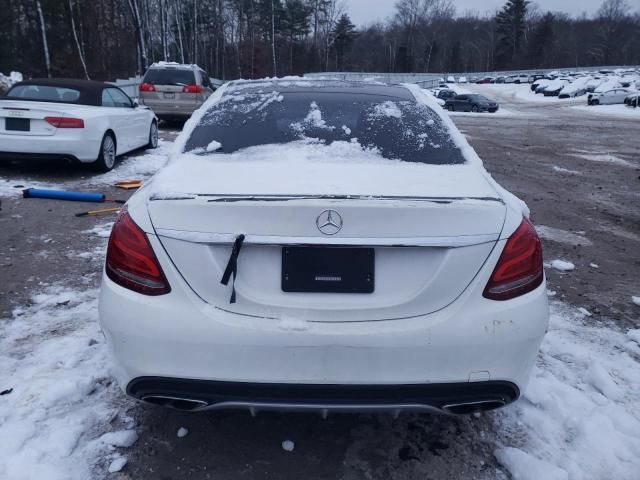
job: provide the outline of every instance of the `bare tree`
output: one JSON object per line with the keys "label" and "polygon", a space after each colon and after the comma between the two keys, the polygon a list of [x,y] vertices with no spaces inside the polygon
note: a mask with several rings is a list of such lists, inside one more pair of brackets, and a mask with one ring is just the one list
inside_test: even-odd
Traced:
{"label": "bare tree", "polygon": [[51,63],[48,42],[45,23],[43,14],[42,7],[40,0],[36,0],[36,4],[40,26],[43,44],[43,46],[47,75],[50,79],[51,75]]}
{"label": "bare tree", "polygon": [[72,31],[78,52],[79,58],[81,62],[85,76],[88,80],[90,78],[88,72],[83,52],[79,41],[74,18],[73,0],[68,0],[69,11]]}

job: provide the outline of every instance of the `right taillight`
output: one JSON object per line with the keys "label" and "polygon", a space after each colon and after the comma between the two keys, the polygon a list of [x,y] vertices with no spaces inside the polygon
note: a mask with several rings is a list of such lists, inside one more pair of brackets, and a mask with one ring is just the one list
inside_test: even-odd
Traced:
{"label": "right taillight", "polygon": [[511,299],[529,292],[540,286],[544,278],[542,248],[540,240],[533,226],[527,219],[523,219],[521,224],[508,240],[505,246],[483,294],[485,298],[502,301]]}
{"label": "right taillight", "polygon": [[153,92],[155,91],[155,87],[153,84],[149,83],[142,83],[141,85],[140,83],[139,90],[141,92]]}
{"label": "right taillight", "polygon": [[132,219],[124,207],[115,222],[109,240],[106,259],[106,274],[114,282],[123,287],[145,295],[157,296],[169,293],[171,289],[145,233]]}

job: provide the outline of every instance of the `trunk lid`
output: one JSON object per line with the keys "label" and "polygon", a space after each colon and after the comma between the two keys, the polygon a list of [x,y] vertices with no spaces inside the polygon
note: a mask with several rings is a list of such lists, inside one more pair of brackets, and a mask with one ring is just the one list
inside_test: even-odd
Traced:
{"label": "trunk lid", "polygon": [[[329,164],[317,172],[307,164],[287,170],[287,182],[273,181],[273,169],[254,164],[249,177],[241,168],[221,162],[213,162],[214,170],[207,173],[196,168],[186,168],[178,161],[168,166],[150,186],[148,209],[155,232],[173,263],[196,294],[206,303],[239,315],[321,322],[371,321],[397,319],[432,313],[449,305],[463,292],[482,267],[502,231],[506,210],[502,200],[478,168],[471,166],[409,166],[401,176],[397,175],[398,165],[388,172],[379,165],[367,165],[367,175],[357,179]],[[373,293],[290,293],[282,290],[283,248],[293,246],[372,247],[375,254],[375,285]],[[241,233],[246,237],[238,261],[238,272],[235,284],[237,303],[230,303],[231,285],[221,285],[220,281],[229,260],[233,242]],[[319,230],[319,218],[329,209],[340,216],[341,229],[328,236]]]}
{"label": "trunk lid", "polygon": [[[46,121],[45,117],[74,117],[74,112],[83,108],[81,106],[66,104],[60,104],[45,102],[39,102],[4,100],[0,100],[0,135],[43,136],[52,136],[57,132],[57,128]],[[28,126],[28,130],[24,130],[6,129],[10,126],[10,122],[15,122],[16,120]]]}

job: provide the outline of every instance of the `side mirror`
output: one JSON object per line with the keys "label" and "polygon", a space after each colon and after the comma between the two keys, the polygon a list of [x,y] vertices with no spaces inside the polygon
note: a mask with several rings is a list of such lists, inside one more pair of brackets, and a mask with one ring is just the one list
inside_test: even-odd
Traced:
{"label": "side mirror", "polygon": [[133,99],[132,102],[132,108],[137,108],[139,107],[139,103],[137,99]]}

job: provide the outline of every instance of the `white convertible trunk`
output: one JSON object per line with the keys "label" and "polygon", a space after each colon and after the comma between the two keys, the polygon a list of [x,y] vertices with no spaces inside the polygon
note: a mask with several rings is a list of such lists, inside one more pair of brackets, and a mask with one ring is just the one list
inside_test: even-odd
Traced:
{"label": "white convertible trunk", "polygon": [[[43,102],[3,100],[0,103],[0,134],[5,135],[36,136],[48,136],[55,135],[58,129],[45,120],[46,117],[73,117],[74,113],[80,115],[82,111],[86,107],[74,105]],[[7,119],[15,119],[28,120],[29,127],[28,131],[7,130]]]}
{"label": "white convertible trunk", "polygon": [[[394,161],[357,167],[367,175],[355,179],[351,170],[353,165],[326,164],[323,170],[301,161],[299,168],[290,164],[282,181],[274,181],[274,165],[254,164],[251,169],[223,161],[214,161],[208,173],[203,168],[181,168],[177,160],[164,170],[152,189],[148,206],[151,220],[162,244],[174,264],[195,293],[206,303],[231,312],[251,316],[323,322],[370,321],[403,318],[427,314],[442,309],[454,301],[476,276],[494,247],[503,227],[506,209],[503,201],[478,168],[470,165],[451,166],[401,165]],[[283,291],[283,250],[292,246],[322,246],[342,248],[371,248],[374,258],[373,292],[369,293],[328,293]],[[240,233],[246,237],[239,258],[236,284],[237,303],[230,303],[231,285],[223,286],[220,282],[230,257],[232,243]],[[326,210],[337,212],[343,220],[342,229],[333,235],[322,234],[317,227],[318,216]],[[320,267],[317,274],[331,276]],[[354,195],[342,196],[348,190]]]}

